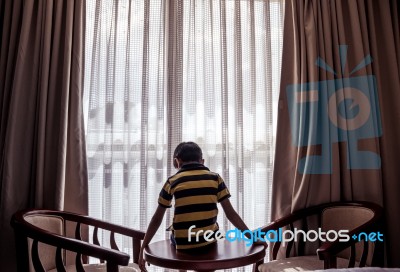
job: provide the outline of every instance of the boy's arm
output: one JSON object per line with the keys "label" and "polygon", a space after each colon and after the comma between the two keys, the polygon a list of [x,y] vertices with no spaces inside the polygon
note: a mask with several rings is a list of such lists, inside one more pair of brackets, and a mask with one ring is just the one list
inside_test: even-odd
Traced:
{"label": "boy's arm", "polygon": [[[246,225],[242,219],[237,213],[232,206],[230,200],[227,198],[223,200],[220,203],[228,219],[235,227],[241,231],[249,230],[249,229]],[[254,241],[253,244],[262,245],[265,247],[268,245],[265,242],[261,241]],[[247,233],[244,235],[248,238],[252,238],[247,235],[246,236]]]}
{"label": "boy's arm", "polygon": [[166,209],[166,208],[160,205],[159,204],[150,222],[148,227],[143,241],[142,244],[139,255],[139,259],[138,264],[142,271],[147,271],[145,267],[145,262],[143,258],[143,252],[144,248],[148,245],[153,237],[157,231],[162,222]]}
{"label": "boy's arm", "polygon": [[230,200],[227,198],[223,200],[220,203],[229,221],[238,229],[242,231],[249,230],[248,228],[242,219],[237,213],[232,206]]}

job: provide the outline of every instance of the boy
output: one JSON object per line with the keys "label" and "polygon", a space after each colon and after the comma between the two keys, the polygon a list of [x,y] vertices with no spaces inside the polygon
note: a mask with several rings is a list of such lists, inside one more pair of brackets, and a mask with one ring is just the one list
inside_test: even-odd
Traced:
{"label": "boy", "polygon": [[191,226],[191,233],[201,230],[205,231],[210,230],[214,232],[218,231],[217,216],[218,212],[217,203],[220,203],[228,219],[236,228],[242,231],[248,230],[248,228],[240,217],[233,208],[229,200],[230,194],[222,178],[216,173],[211,172],[204,164],[201,148],[195,142],[182,142],[175,148],[173,159],[173,165],[179,171],[167,180],[160,193],[158,201],[159,204],[150,222],[140,250],[139,261],[139,265],[142,271],[146,271],[145,264],[143,257],[143,250],[149,243],[160,226],[167,208],[171,207],[172,198],[175,197],[175,205],[173,223],[171,227],[172,233],[171,238],[171,242],[175,245],[177,250],[188,250],[198,248],[202,248],[216,242],[216,239],[209,241],[200,235],[198,240],[192,236],[189,240],[188,231]]}

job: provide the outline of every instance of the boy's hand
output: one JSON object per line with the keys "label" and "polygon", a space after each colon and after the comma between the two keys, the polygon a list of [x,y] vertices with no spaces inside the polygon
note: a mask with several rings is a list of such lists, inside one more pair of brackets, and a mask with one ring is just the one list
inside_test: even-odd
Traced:
{"label": "boy's hand", "polygon": [[146,262],[143,257],[143,250],[141,249],[139,254],[139,258],[138,262],[139,268],[140,268],[142,272],[147,272],[146,266]]}

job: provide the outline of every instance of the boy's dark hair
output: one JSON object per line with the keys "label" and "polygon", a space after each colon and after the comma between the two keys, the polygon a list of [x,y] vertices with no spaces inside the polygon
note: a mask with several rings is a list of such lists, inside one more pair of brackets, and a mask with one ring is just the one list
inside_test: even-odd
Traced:
{"label": "boy's dark hair", "polygon": [[202,151],[201,149],[196,143],[192,142],[181,142],[175,149],[173,157],[179,159],[183,162],[190,162],[194,161],[198,162],[203,159],[202,158]]}

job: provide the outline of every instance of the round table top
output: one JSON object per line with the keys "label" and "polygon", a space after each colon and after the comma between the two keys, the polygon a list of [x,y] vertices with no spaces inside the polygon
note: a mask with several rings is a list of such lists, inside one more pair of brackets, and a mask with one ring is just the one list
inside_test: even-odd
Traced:
{"label": "round table top", "polygon": [[244,242],[240,242],[236,241],[232,242],[225,240],[218,241],[215,246],[209,247],[203,251],[199,250],[194,253],[192,252],[179,251],[171,244],[170,239],[149,244],[145,249],[144,257],[147,262],[154,265],[166,268],[174,269],[202,271],[234,268],[254,264],[265,257],[265,249],[263,245],[258,245],[246,246]]}

